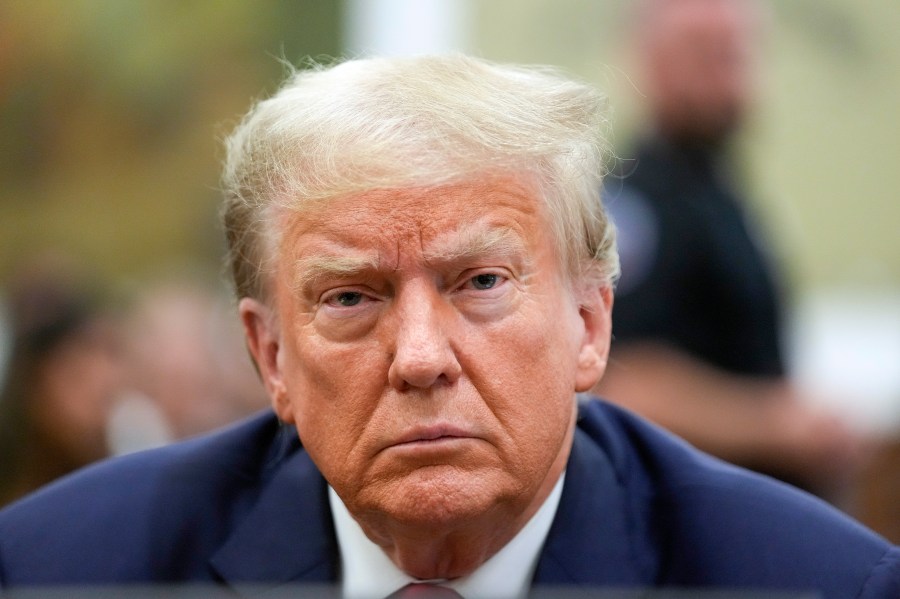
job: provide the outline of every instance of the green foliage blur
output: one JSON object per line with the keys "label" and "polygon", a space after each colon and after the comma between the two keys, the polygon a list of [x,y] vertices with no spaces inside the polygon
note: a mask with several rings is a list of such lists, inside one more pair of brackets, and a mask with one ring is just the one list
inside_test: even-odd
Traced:
{"label": "green foliage blur", "polygon": [[285,73],[281,58],[296,64],[307,58],[339,55],[340,3],[327,1],[229,0],[11,0],[0,3],[0,284],[20,262],[47,250],[68,256],[106,280],[137,278],[190,264],[195,268],[218,270],[223,238],[217,223],[220,142],[253,100],[271,92]]}

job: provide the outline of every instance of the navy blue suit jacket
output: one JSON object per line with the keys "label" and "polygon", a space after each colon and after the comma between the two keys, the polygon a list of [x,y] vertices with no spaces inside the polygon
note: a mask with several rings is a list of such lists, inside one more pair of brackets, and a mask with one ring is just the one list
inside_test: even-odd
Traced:
{"label": "navy blue suit jacket", "polygon": [[[641,587],[668,586],[800,590],[818,590],[827,598],[900,598],[900,550],[815,498],[787,486],[725,464],[695,450],[669,434],[620,409],[594,400],[582,404],[560,505],[537,566],[534,585]],[[293,428],[281,426],[269,412],[208,437],[101,463],[60,481],[0,512],[0,586],[60,584],[211,582],[230,584],[330,583],[338,580],[338,551],[324,479],[301,446]]]}

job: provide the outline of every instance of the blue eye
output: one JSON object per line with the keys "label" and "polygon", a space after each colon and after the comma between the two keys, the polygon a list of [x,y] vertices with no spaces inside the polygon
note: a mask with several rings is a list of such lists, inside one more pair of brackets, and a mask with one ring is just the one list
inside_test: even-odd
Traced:
{"label": "blue eye", "polygon": [[333,301],[342,306],[347,307],[351,307],[360,303],[364,295],[358,292],[347,291],[340,293],[334,297]]}
{"label": "blue eye", "polygon": [[481,290],[485,290],[493,288],[498,282],[499,276],[495,274],[485,273],[472,277],[471,281],[473,288]]}

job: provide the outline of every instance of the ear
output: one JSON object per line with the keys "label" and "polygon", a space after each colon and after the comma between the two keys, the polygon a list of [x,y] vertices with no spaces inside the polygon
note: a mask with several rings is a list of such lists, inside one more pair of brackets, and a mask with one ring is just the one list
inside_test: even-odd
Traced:
{"label": "ear", "polygon": [[609,352],[611,332],[611,316],[613,301],[613,291],[609,285],[600,287],[594,287],[583,292],[579,306],[579,314],[584,324],[584,334],[579,352],[576,373],[576,392],[588,391],[599,381],[605,371]]}
{"label": "ear", "polygon": [[282,350],[280,324],[279,320],[273,310],[260,301],[245,297],[239,301],[239,313],[249,349],[266,390],[270,397],[274,411],[283,422],[293,423],[293,417],[291,407],[283,377],[281,354]]}

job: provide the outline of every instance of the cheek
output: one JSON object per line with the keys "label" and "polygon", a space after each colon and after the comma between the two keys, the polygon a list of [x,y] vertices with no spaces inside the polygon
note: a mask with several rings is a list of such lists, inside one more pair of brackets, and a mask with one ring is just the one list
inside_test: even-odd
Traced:
{"label": "cheek", "polygon": [[285,383],[295,421],[301,440],[315,461],[327,472],[330,463],[341,464],[352,460],[353,449],[359,439],[363,438],[382,390],[386,384],[386,369],[379,364],[380,353],[375,349],[306,339],[300,343],[287,343],[283,366]]}
{"label": "cheek", "polygon": [[510,375],[524,384],[545,388],[563,388],[573,391],[574,367],[578,353],[581,332],[578,327],[578,314],[574,307],[547,297],[530,298],[516,317],[490,335],[493,348],[492,355],[497,367],[511,370]]}
{"label": "cheek", "polygon": [[347,343],[332,342],[314,337],[300,338],[299,343],[292,343],[284,357],[283,369],[289,394],[293,398],[316,395],[321,397],[333,407],[353,407],[342,405],[357,397],[385,387],[387,383],[387,367],[385,354],[375,341]]}
{"label": "cheek", "polygon": [[[530,448],[553,446],[534,442],[535,438],[558,439],[567,429],[572,410],[575,385],[575,365],[578,353],[577,332],[570,310],[559,304],[550,310],[526,310],[487,331],[474,332],[468,336],[467,371],[501,425],[508,439],[520,448],[516,451],[530,451]],[[532,306],[546,306],[543,297]]]}

